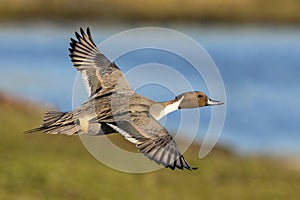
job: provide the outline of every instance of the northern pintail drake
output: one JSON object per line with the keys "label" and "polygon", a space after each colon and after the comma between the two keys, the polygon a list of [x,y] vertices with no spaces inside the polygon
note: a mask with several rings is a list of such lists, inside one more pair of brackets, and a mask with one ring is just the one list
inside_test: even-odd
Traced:
{"label": "northern pintail drake", "polygon": [[27,133],[42,131],[46,133],[53,134],[80,135],[78,134],[100,135],[114,133],[119,133],[127,140],[136,145],[138,150],[150,159],[171,169],[192,169],[184,158],[177,146],[175,141],[165,128],[157,121],[169,113],[179,109],[203,107],[204,106],[221,105],[223,102],[212,100],[203,93],[198,91],[188,92],[179,95],[172,100],[164,102],[157,102],[135,93],[128,83],[121,71],[114,62],[109,61],[96,46],[92,38],[89,27],[86,32],[80,27],[80,33],[75,32],[76,40],[71,38],[70,48],[69,48],[71,60],[75,68],[80,72],[89,92],[89,99],[79,107],[70,112],[60,112],[54,111],[46,112],[44,116],[42,125],[40,127],[27,131]]}

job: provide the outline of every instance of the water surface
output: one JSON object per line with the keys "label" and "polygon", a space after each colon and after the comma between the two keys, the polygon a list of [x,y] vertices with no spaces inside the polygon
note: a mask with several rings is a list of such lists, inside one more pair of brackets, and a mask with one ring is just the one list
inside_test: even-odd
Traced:
{"label": "water surface", "polygon": [[[227,99],[226,103],[227,109],[226,122],[219,143],[227,146],[242,154],[266,154],[291,156],[300,154],[300,109],[299,105],[300,99],[300,27],[274,26],[266,27],[244,26],[210,26],[170,24],[166,27],[180,31],[196,40],[206,49],[216,63],[223,78],[226,89]],[[41,24],[27,23],[29,24],[2,24],[0,35],[0,90],[43,102],[52,104],[63,110],[70,110],[72,106],[72,89],[76,71],[72,66],[68,56],[69,39],[79,26],[65,25],[39,23]],[[133,52],[120,58],[116,62],[124,72],[129,71],[132,67],[142,64],[154,62],[164,64],[179,69],[183,69],[193,86],[206,92],[207,89],[200,76],[195,76],[190,64],[179,58],[165,52],[153,50]],[[94,24],[92,28],[95,41],[99,43],[111,35],[132,27],[132,25],[120,25]],[[155,85],[142,87],[137,92],[156,100],[167,100],[175,96],[168,89]],[[201,116],[200,127],[197,139],[202,140],[210,118],[210,108],[205,108],[200,110]],[[177,129],[180,112],[175,112],[168,117],[166,126],[171,130]]]}

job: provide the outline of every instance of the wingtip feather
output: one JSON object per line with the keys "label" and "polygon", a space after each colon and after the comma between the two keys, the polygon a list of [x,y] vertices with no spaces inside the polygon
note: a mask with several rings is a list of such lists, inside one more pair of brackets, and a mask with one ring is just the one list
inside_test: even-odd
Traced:
{"label": "wingtip feather", "polygon": [[79,41],[81,37],[79,33],[76,31],[75,34],[76,37]]}
{"label": "wingtip feather", "polygon": [[85,33],[82,27],[80,27],[80,32],[83,37],[85,34]]}
{"label": "wingtip feather", "polygon": [[87,27],[87,34],[91,39],[91,32],[89,27]]}

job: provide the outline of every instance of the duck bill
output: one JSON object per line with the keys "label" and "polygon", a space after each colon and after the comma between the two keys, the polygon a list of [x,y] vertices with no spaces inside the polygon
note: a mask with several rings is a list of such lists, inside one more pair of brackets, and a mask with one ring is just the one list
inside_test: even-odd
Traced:
{"label": "duck bill", "polygon": [[224,102],[213,100],[209,98],[208,97],[207,106],[221,105],[225,103]]}

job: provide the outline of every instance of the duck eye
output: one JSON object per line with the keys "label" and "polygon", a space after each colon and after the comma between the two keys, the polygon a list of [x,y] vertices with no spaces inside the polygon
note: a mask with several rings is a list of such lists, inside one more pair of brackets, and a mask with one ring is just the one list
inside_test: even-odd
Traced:
{"label": "duck eye", "polygon": [[200,94],[200,95],[197,96],[200,98],[202,98],[204,96]]}

